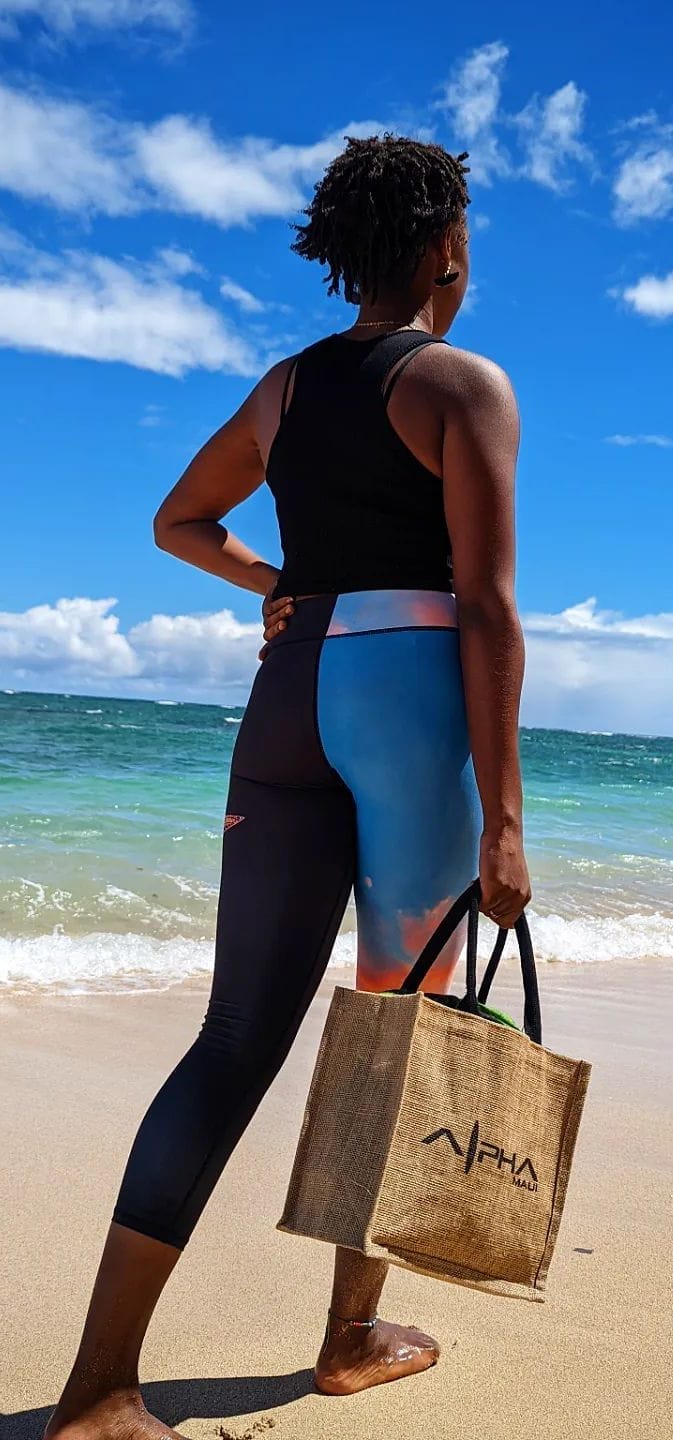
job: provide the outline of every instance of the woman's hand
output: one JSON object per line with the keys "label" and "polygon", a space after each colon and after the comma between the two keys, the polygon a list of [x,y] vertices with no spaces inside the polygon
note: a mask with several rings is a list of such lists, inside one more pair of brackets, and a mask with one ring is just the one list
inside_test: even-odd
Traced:
{"label": "woman's hand", "polygon": [[288,618],[294,613],[294,603],[291,597],[272,598],[276,582],[264,598],[262,609],[264,628],[263,634],[265,643],[258,655],[259,660],[263,660],[267,654],[268,642],[286,628]]}
{"label": "woman's hand", "polygon": [[495,831],[485,830],[481,838],[479,876],[482,896],[480,908],[485,915],[503,928],[513,927],[531,898],[531,886],[523,848],[522,832],[519,826],[503,826]]}

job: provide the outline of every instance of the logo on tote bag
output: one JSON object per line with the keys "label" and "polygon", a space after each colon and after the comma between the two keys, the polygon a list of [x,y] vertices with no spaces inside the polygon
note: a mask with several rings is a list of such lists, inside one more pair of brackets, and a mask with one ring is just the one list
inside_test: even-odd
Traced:
{"label": "logo on tote bag", "polygon": [[466,1149],[461,1146],[450,1128],[440,1128],[423,1138],[422,1143],[429,1145],[443,1139],[448,1141],[456,1155],[464,1160],[464,1174],[469,1174],[475,1162],[479,1164],[487,1160],[494,1161],[498,1171],[511,1173],[513,1184],[534,1193],[538,1188],[538,1177],[530,1158],[526,1157],[517,1164],[517,1156],[514,1151],[511,1155],[507,1155],[503,1146],[487,1141],[480,1141],[480,1129],[478,1119],[474,1123]]}

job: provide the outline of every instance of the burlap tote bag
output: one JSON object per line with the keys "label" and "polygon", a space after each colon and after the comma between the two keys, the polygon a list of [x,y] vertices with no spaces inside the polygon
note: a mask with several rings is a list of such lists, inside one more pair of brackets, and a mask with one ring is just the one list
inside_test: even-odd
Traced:
{"label": "burlap tote bag", "polygon": [[[558,1232],[591,1066],[543,1048],[535,962],[525,916],[516,925],[525,1000],[523,1032],[508,1016],[485,1006],[508,932],[501,932],[478,993],[476,967],[479,890],[476,881],[444,917],[399,991],[380,994],[335,987],[315,1067],[283,1213],[277,1228],[357,1250],[420,1272],[500,1294],[541,1300]],[[463,998],[419,994],[418,987],[464,914],[468,914],[467,989]]]}

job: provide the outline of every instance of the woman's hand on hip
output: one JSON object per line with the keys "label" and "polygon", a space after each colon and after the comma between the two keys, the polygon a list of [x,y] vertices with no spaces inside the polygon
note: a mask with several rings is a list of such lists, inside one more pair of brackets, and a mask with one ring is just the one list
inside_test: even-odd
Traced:
{"label": "woman's hand on hip", "polygon": [[480,908],[485,915],[503,928],[513,927],[531,898],[531,889],[528,869],[524,853],[521,827],[504,825],[494,830],[485,830],[481,838],[479,876],[482,896]]}
{"label": "woman's hand on hip", "polygon": [[294,600],[290,597],[272,598],[275,585],[264,598],[262,609],[264,628],[263,634],[265,643],[259,653],[258,658],[263,661],[268,651],[268,642],[274,638],[286,628],[288,619],[294,612]]}

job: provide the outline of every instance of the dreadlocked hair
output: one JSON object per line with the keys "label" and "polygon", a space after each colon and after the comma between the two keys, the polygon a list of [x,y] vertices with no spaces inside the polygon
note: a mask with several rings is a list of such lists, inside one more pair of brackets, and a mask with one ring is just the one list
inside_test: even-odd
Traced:
{"label": "dreadlocked hair", "polygon": [[307,223],[291,225],[297,234],[290,248],[300,256],[329,266],[327,295],[339,294],[342,282],[346,302],[359,302],[363,295],[375,302],[381,288],[401,289],[409,283],[426,249],[428,241],[453,224],[464,237],[466,208],[470,201],[465,180],[467,151],[455,157],[439,145],[426,143],[388,133],[363,139],[346,137],[346,149],[334,159],[315,188],[313,199],[302,213],[308,217]]}

